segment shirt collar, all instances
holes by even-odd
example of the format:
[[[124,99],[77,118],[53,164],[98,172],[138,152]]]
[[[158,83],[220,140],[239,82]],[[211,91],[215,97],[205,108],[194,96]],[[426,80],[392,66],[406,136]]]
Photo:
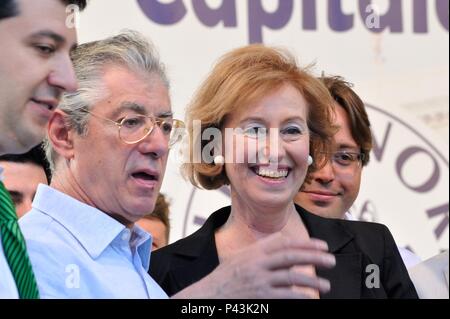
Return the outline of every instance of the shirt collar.
[[[95,208],[77,200],[57,190],[46,185],[40,184],[38,188],[32,204],[32,207],[53,218],[71,233],[82,245],[93,259],[98,258],[101,254],[126,227],[105,213]]]
[[[135,239],[131,244],[136,247],[137,252],[139,255],[142,262],[142,265],[145,270],[148,271],[150,264],[150,259],[153,239],[151,235],[136,224],[135,224],[132,230],[134,234]]]

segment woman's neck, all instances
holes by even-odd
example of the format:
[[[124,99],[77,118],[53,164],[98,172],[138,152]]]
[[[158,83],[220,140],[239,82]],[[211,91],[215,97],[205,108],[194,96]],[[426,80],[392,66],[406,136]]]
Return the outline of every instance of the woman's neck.
[[[220,257],[228,256],[228,252],[233,252],[264,238],[274,233],[281,233],[287,236],[308,236],[306,230],[300,217],[295,208],[293,201],[282,207],[263,207],[242,201],[240,198],[232,193],[232,204],[231,213],[226,223],[216,231],[216,243]]]

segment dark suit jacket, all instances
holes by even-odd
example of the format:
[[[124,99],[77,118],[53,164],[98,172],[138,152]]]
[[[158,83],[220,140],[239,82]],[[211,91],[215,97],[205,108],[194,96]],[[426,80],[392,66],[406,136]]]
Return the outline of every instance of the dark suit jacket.
[[[417,294],[401,258],[393,238],[386,226],[380,224],[323,218],[310,213],[296,205],[297,210],[301,217],[311,237],[321,239],[328,243],[329,251],[336,256],[336,266],[332,269],[316,269],[318,276],[328,279],[331,284],[331,291],[320,298],[417,298]],[[191,235],[172,244],[155,251],[151,256],[150,274],[170,296],[208,275],[218,266],[219,261],[215,243],[215,231],[226,222],[231,211],[231,207],[225,207],[212,214],[201,228]],[[379,268],[379,288],[369,288],[365,282],[374,283],[373,277],[374,271],[370,264],[376,264]]]

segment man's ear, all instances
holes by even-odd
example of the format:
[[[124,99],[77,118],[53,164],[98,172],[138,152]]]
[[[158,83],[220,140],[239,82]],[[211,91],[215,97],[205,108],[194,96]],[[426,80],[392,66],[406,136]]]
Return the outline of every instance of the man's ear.
[[[56,153],[57,153],[62,157],[66,159],[72,159],[74,155],[73,144],[73,131],[69,129],[65,119],[66,114],[57,108],[54,112],[49,121],[47,130],[49,142],[51,143]]]

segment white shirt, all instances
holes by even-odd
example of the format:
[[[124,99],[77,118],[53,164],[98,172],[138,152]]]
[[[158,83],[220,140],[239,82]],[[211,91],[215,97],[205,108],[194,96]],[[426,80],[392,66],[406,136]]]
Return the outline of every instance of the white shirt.
[[[0,299],[18,299],[19,297],[18,291],[12,274],[8,263],[4,254],[3,246],[1,240],[0,241]],[[3,167],[0,167],[0,180],[2,180]],[[0,233],[0,238],[1,238],[1,231]]]
[[[19,220],[22,231],[27,242],[28,250],[35,274],[41,298],[131,298],[135,299],[158,298],[167,298],[166,294],[154,280],[148,275],[152,239],[149,234],[137,226],[129,229],[105,213],[52,188],[46,185],[40,184],[37,190],[32,206],[32,210]]]
[[[409,250],[405,248],[397,246],[398,249],[402,259],[407,269],[408,269],[418,264],[422,261],[419,256],[418,256]],[[351,213],[347,212],[346,211],[344,219],[346,220],[355,221],[357,220]]]
[[[410,277],[414,284],[420,299],[449,299],[449,250],[445,252],[437,255],[417,265],[409,270]]]

